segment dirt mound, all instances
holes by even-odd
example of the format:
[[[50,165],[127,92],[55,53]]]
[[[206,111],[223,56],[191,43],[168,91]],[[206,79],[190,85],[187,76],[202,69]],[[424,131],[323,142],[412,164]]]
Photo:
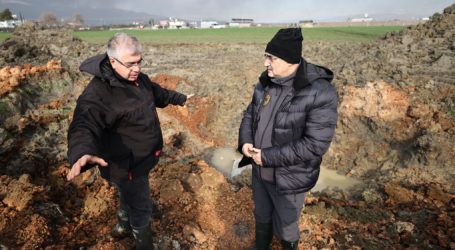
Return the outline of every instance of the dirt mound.
[[[60,67],[59,62],[51,61],[45,65],[39,66],[17,66],[13,69],[6,67],[0,70],[7,79],[1,85],[3,94],[0,98],[0,129],[1,133],[0,140],[0,162],[1,166],[0,173],[15,176],[20,174],[27,173],[33,176],[42,173],[42,170],[48,169],[51,162],[57,162],[66,160],[66,131],[69,117],[72,112],[70,105],[74,105],[74,98],[71,93],[77,85],[73,74]],[[12,81],[18,85],[11,85]]]
[[[159,45],[151,48],[144,56],[145,60],[153,59],[153,71],[150,72],[155,78],[162,74],[181,77],[183,80],[176,86],[176,90],[186,94],[195,94],[195,99],[202,98],[213,104],[209,111],[212,115],[200,131],[210,131],[215,141],[222,142],[233,147],[237,141],[238,128],[242,113],[250,99],[249,95],[257,81],[262,68],[263,46],[255,45],[227,45],[169,46]],[[191,103],[188,108],[191,109]]]
[[[455,193],[455,176],[452,171],[455,169],[453,144],[455,137],[455,69],[452,65],[455,60],[454,46],[455,42],[455,4],[444,10],[443,14],[435,14],[430,22],[407,28],[400,32],[387,34],[382,40],[361,46],[350,57],[355,59],[343,65],[335,82],[340,96],[340,117],[335,138],[326,160],[327,166],[336,166],[341,172],[359,177],[375,183],[383,185],[392,180],[399,181],[409,187],[416,188],[425,183],[434,182],[442,184],[448,192]]]
[[[191,133],[202,139],[204,144],[212,146],[221,145],[224,143],[222,139],[216,138],[215,133],[208,128],[213,121],[215,109],[215,104],[212,97],[206,97],[194,96],[187,101],[184,107],[176,106],[170,106],[163,110],[171,116],[178,119]],[[179,90],[186,87],[182,85],[188,85],[190,89],[192,86],[187,83],[183,78],[164,74],[160,74],[151,79],[162,86],[168,89],[175,90],[179,87]]]
[[[79,61],[86,58],[89,53],[93,53],[88,43],[72,36],[68,30],[54,29],[49,30],[31,23],[26,23],[16,29],[9,39],[0,45],[0,65],[5,65],[0,71],[0,157],[0,164],[5,167],[0,168],[0,173],[15,176],[20,174],[27,173],[33,176],[41,174],[53,164],[58,164],[66,160],[66,130],[75,104],[75,100],[82,90],[86,83],[86,77],[78,71]]]
[[[200,249],[243,249],[249,247],[254,237],[254,225],[252,213],[253,204],[251,198],[251,192],[249,188],[238,189],[227,182],[223,175],[202,161],[186,164],[176,163],[158,167],[153,173],[151,179],[152,188],[160,211],[164,212],[159,220],[155,220],[154,227],[159,228],[158,233],[169,232],[178,239],[181,245],[185,249],[189,247]],[[233,188],[239,191],[233,193]]]
[[[433,82],[455,84],[455,69],[453,66],[455,62],[455,4],[444,10],[443,15],[436,13],[428,22],[415,26],[411,26],[401,31],[387,34],[382,40],[368,44],[356,49],[356,52],[342,61],[349,60],[342,67],[338,75],[338,79],[344,84],[355,84],[359,86],[363,85],[368,81],[383,80],[403,86],[404,85],[426,84],[431,81]]]
[[[24,65],[24,67],[18,66],[12,68],[12,67],[7,66],[1,69],[0,70],[0,97],[7,93],[12,91],[19,86],[20,82],[26,78],[27,76],[31,76],[40,73],[52,70],[57,70],[61,69],[61,62],[57,61],[51,60],[46,65],[33,67],[29,64]]]
[[[342,99],[340,106],[340,118],[334,141],[325,160],[326,166],[336,166],[339,171],[346,174],[353,175],[376,185],[384,185],[391,181],[396,181],[413,188],[417,188],[433,182],[441,184],[449,192],[455,192],[455,177],[452,173],[455,166],[452,160],[455,156],[453,149],[453,144],[455,137],[455,119],[450,115],[439,110],[433,105],[414,100],[416,93],[415,87],[400,88],[385,82],[367,83],[364,87],[345,86],[341,91]],[[440,88],[435,91],[435,102],[440,102],[455,91],[454,87],[449,85],[445,88]]]
[[[35,64],[33,65],[44,64],[51,60],[59,60],[64,59],[63,62],[77,70],[78,65],[77,60],[80,58],[86,59],[89,54],[97,50],[97,47],[91,46],[86,42],[78,38],[71,35],[69,30],[57,29],[46,29],[42,26],[29,22],[18,27],[0,46],[0,67],[28,64]]]

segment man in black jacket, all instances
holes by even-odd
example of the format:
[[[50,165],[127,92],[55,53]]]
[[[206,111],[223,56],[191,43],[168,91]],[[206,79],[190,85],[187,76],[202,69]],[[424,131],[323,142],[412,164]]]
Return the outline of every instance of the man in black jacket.
[[[92,80],[78,99],[72,122],[68,132],[68,157],[72,168],[66,177],[70,181],[84,170],[96,164],[100,166],[101,176],[116,186],[119,192],[120,207],[117,215],[119,220],[112,232],[113,236],[123,237],[128,236],[132,232],[136,240],[136,249],[152,249],[152,242],[150,226],[151,204],[150,190],[148,180],[149,171],[157,164],[163,145],[162,134],[156,108],[163,108],[169,104],[184,105],[188,97],[180,93],[162,88],[156,83],[150,81],[149,77],[141,72],[141,67],[144,63],[141,51],[141,45],[135,37],[122,33],[118,33],[109,40],[107,46],[107,53],[89,58],[81,64],[80,70],[93,75]]]
[[[302,57],[302,43],[303,39],[300,28],[280,29],[266,46],[264,64],[266,71],[262,73],[254,91],[252,100],[244,114],[239,131],[239,150],[244,156],[239,166],[243,166],[252,163],[253,167],[252,176],[253,197],[255,205],[254,213],[256,222],[256,238],[255,245],[256,249],[268,249],[274,233],[280,239],[284,249],[297,249],[300,236],[298,221],[304,203],[305,193],[315,185],[318,178],[323,154],[327,151],[333,136],[337,119],[337,97],[335,88],[331,84],[334,75],[329,69],[308,63]]]

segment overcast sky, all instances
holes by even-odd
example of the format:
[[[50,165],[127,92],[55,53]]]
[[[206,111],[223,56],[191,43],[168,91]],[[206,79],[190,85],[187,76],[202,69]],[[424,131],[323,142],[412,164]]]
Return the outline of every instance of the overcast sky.
[[[319,21],[338,19],[349,17],[360,17],[367,12],[371,17],[389,15],[403,15],[407,18],[420,18],[429,16],[436,12],[440,12],[455,2],[455,0],[215,0],[110,0],[0,0],[0,3],[39,4],[50,8],[60,6],[76,8],[84,7],[101,8],[108,6],[116,8],[148,13],[148,14],[173,17],[196,20],[209,18],[228,21],[232,18],[250,18],[257,22],[293,22],[308,19]]]
[[[170,0],[160,1],[140,0],[136,1],[114,0],[116,7],[124,9],[142,11],[154,14],[191,19],[197,19],[207,17],[229,20],[234,17],[245,18],[251,18],[259,22],[275,22],[308,19],[322,20],[337,17],[342,17],[367,13],[371,15],[378,14],[404,14],[417,15],[416,17],[428,16],[436,12],[440,12],[446,7],[454,3],[454,0],[216,0]]]

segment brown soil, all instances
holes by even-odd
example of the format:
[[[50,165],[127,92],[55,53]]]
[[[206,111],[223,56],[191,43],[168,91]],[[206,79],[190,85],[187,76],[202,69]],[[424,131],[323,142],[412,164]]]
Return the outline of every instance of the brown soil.
[[[340,98],[339,117],[335,138],[322,164],[340,173],[360,179],[363,183],[350,190],[327,189],[321,192],[309,193],[300,220],[301,234],[300,249],[455,249],[455,98],[454,51],[455,4],[427,23],[411,27],[368,44],[304,43],[304,55],[309,61],[332,68],[336,75],[335,83]],[[59,30],[47,30],[27,24],[0,46],[0,135],[0,248],[21,249],[72,249],[76,248],[99,249],[131,249],[134,239],[115,240],[107,234],[115,223],[116,190],[101,178],[96,170],[88,171],[70,183],[65,178],[69,166],[66,161],[66,134],[76,100],[90,77],[77,72],[77,67],[81,60],[102,50],[99,46],[90,45]],[[152,172],[149,179],[155,204],[153,227],[157,249],[242,249],[252,246],[254,237],[253,205],[250,186],[231,182],[204,161],[212,147],[235,147],[240,120],[262,68],[263,44],[215,45],[149,45],[145,42],[144,58],[154,58],[151,68],[143,69],[157,82],[168,88],[195,95],[184,107],[170,107],[159,112],[165,143],[165,151],[159,164]],[[279,249],[278,241],[274,240],[273,249]]]

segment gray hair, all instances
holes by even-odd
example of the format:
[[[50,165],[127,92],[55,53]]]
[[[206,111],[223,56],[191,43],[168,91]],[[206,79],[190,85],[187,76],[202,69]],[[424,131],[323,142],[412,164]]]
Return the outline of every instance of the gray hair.
[[[109,57],[119,59],[118,57],[120,53],[119,52],[123,50],[124,50],[132,54],[140,54],[142,51],[142,47],[137,38],[134,36],[121,32],[120,33],[116,33],[112,38],[110,38],[107,44],[107,54]]]

